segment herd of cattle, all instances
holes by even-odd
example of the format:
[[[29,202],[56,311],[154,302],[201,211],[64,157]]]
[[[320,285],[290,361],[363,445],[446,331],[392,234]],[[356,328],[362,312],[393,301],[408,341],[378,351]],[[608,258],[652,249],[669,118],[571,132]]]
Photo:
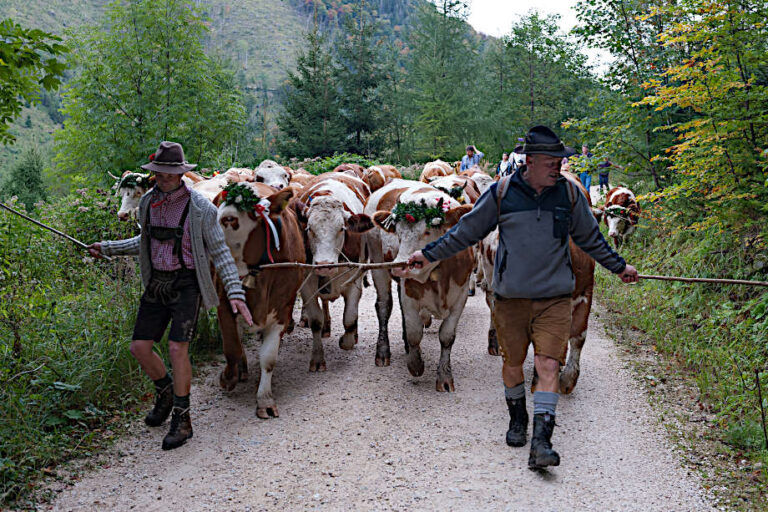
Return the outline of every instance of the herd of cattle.
[[[326,370],[323,341],[331,332],[328,302],[344,298],[343,328],[338,346],[349,351],[357,342],[358,307],[366,272],[354,267],[304,269],[299,267],[263,269],[263,264],[285,262],[324,264],[343,262],[378,263],[406,261],[412,253],[450,230],[495,180],[478,166],[459,174],[454,166],[440,160],[426,164],[419,181],[405,180],[394,166],[382,165],[365,168],[356,164],[342,164],[331,172],[313,175],[302,169],[294,170],[267,159],[257,169],[233,168],[209,178],[190,172],[182,178],[189,187],[207,197],[219,208],[218,218],[239,272],[254,321],[253,331],[261,336],[260,358],[261,376],[257,393],[257,415],[262,418],[279,415],[270,387],[281,337],[294,329],[293,311],[297,295],[302,299],[301,325],[311,329],[313,342],[309,371]],[[493,299],[491,284],[499,234],[497,229],[477,245],[448,259],[405,272],[401,269],[370,269],[377,296],[375,306],[379,327],[375,358],[376,366],[389,366],[391,354],[387,325],[393,309],[392,280],[397,282],[407,367],[411,374],[418,377],[425,371],[420,346],[424,330],[435,319],[442,320],[439,330],[441,354],[437,369],[436,390],[454,391],[450,357],[456,329],[469,294],[473,294],[475,281],[484,291],[490,309]],[[594,280],[595,261],[570,242],[576,285],[572,301],[573,314],[568,360],[560,375],[561,392],[570,393],[576,384],[580,369],[580,354],[585,341]],[[242,340],[243,328],[223,299],[217,311],[226,365],[220,376],[220,385],[229,391],[248,378],[248,366]],[[623,186],[609,191],[604,208],[592,210],[605,221],[617,246],[636,227],[639,210],[633,194]],[[118,216],[123,221],[135,215],[139,198],[152,187],[152,177],[125,172],[115,186],[122,201]],[[394,210],[410,205],[440,210],[440,218],[423,219],[393,214]],[[259,198],[260,210],[247,211],[231,196],[247,189]],[[488,334],[488,353],[498,356],[499,352],[492,322]],[[576,177],[563,172],[589,198]],[[226,300],[221,282],[217,282],[219,296]]]

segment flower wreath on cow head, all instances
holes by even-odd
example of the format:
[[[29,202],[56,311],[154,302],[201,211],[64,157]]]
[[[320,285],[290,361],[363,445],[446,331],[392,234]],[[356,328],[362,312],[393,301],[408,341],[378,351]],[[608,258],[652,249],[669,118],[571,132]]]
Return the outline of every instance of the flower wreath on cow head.
[[[445,220],[445,211],[450,208],[450,203],[444,203],[443,198],[439,198],[437,202],[436,206],[428,206],[424,198],[419,202],[414,202],[398,203],[393,209],[387,221],[390,226],[399,221],[405,221],[412,224],[424,219],[428,226],[440,226]]]
[[[253,188],[246,184],[241,182],[234,182],[227,185],[220,194],[221,204],[234,207],[238,211],[255,215],[261,217],[269,228],[266,230],[267,244],[266,243],[268,257],[271,263],[275,263],[271,252],[271,245],[270,234],[274,239],[274,246],[278,252],[280,249],[280,242],[277,228],[269,216],[271,203],[268,199],[260,197]]]
[[[120,178],[115,189],[127,188],[132,189],[138,187],[142,187],[149,188],[151,183],[149,174],[145,174],[130,172]]]
[[[628,222],[632,225],[638,224],[639,216],[636,210],[619,205],[614,204],[605,209],[605,213],[606,217],[610,216],[615,217]]]

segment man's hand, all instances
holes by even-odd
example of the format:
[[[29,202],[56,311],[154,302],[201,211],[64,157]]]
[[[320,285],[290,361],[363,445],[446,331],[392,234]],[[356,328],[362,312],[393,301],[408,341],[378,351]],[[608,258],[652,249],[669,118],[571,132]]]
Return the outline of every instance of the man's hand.
[[[88,246],[87,249],[90,255],[95,258],[100,259],[103,257],[102,252],[101,244],[99,243],[93,243]]]
[[[421,250],[418,250],[413,253],[407,262],[409,267],[417,268],[421,268],[429,263],[429,261],[423,254]]]
[[[638,273],[635,267],[631,265],[627,264],[623,272],[618,275],[621,280],[625,283],[634,283],[639,282]]]
[[[254,325],[253,324],[251,313],[245,302],[239,299],[231,299],[230,302],[234,315],[241,314],[246,323],[250,326]]]

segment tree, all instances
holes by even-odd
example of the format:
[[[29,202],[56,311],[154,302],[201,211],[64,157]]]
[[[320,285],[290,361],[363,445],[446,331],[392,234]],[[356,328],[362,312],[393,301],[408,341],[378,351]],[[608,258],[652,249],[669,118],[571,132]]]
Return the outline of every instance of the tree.
[[[470,142],[470,134],[475,133],[475,105],[479,99],[473,96],[479,71],[476,45],[466,23],[467,7],[465,2],[456,0],[440,0],[436,6],[427,2],[419,4],[415,23],[411,30],[409,41],[410,54],[408,64],[409,89],[413,92],[410,99],[415,111],[414,129],[417,135],[417,157],[424,158],[458,156],[463,146]]]
[[[203,50],[203,40],[207,31],[205,20],[192,2],[175,0],[137,0],[129,2],[116,1],[109,5],[103,21],[99,26],[87,27],[74,35],[74,62],[80,70],[65,93],[63,111],[68,117],[62,130],[56,134],[56,166],[65,174],[87,174],[105,176],[107,170],[131,169],[145,162],[161,140],[174,140],[183,144],[189,160],[205,166],[222,160],[232,162],[239,140],[243,137],[245,117],[241,94],[235,85],[233,73],[224,63],[206,55]]]
[[[68,50],[60,42],[60,38],[39,30],[25,29],[8,18],[0,22],[0,144],[12,144],[16,139],[9,131],[9,125],[21,112],[22,106],[38,100],[40,89],[53,90],[59,87],[66,65],[58,58]]]
[[[285,93],[284,109],[277,121],[282,133],[280,144],[281,151],[290,157],[330,156],[344,147],[344,125],[340,109],[340,102],[331,55],[325,46],[325,39],[315,22],[313,29],[306,36],[307,47],[297,55],[297,68],[295,72],[289,73],[288,82]]]
[[[381,149],[382,141],[379,133],[380,123],[379,88],[383,79],[381,59],[375,36],[377,25],[369,20],[365,0],[360,0],[356,17],[348,16],[344,19],[337,46],[336,61],[336,80],[339,88],[341,112],[348,139],[345,151],[368,155]]]
[[[22,159],[10,172],[3,181],[0,195],[5,198],[16,196],[19,202],[24,204],[27,210],[31,210],[36,202],[41,200],[45,200],[47,195],[43,182],[42,174],[44,165],[42,157],[37,149],[31,148],[24,155]]]

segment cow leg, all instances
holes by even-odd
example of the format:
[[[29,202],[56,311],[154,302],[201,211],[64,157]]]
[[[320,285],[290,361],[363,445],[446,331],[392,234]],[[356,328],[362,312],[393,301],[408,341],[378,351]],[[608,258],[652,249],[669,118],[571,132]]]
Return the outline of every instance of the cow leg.
[[[358,324],[358,310],[359,302],[362,294],[361,281],[359,278],[358,280],[348,285],[342,293],[345,303],[344,307],[343,322],[345,332],[339,339],[339,347],[347,351],[353,349],[358,340],[357,326]]]
[[[445,391],[450,392],[455,391],[454,383],[452,374],[450,357],[453,344],[455,340],[456,329],[461,313],[461,309],[457,312],[453,312],[446,318],[442,322],[439,331],[439,338],[441,346],[441,354],[437,369],[436,391],[441,392]]]
[[[303,328],[309,327],[309,323],[307,311],[306,303],[303,298],[302,301],[302,306],[300,314],[300,321],[298,325]]]
[[[379,328],[375,359],[376,366],[389,366],[391,357],[388,333],[388,323],[391,315],[393,304],[390,275],[387,270],[372,270],[371,272],[377,296],[375,307],[377,315]]]
[[[476,292],[476,284],[477,280],[476,273],[476,267],[471,274],[470,273],[468,292],[468,296],[475,296]]]
[[[424,363],[421,355],[420,344],[423,337],[423,333],[424,327],[420,316],[418,303],[404,295],[404,291],[401,291],[401,295],[402,310],[404,319],[403,326],[408,347],[407,367],[412,376],[416,377],[421,376],[424,372]],[[401,279],[400,288],[405,280]]]
[[[226,361],[226,365],[220,376],[220,386],[228,391],[233,390],[238,382],[247,379],[247,362],[235,316],[233,315],[228,303],[222,302],[217,308],[217,314],[222,335],[223,351]]]
[[[329,300],[322,299],[323,322],[321,338],[326,338],[330,337],[331,333],[331,320],[329,310]]]
[[[426,330],[430,327],[431,327],[432,321],[433,320],[432,316],[429,312],[425,311],[421,311],[420,313],[420,317],[423,325]]]
[[[490,310],[491,314],[491,320],[488,332],[488,354],[495,356],[499,356],[500,354],[496,330],[494,326],[493,317],[493,292],[486,290],[485,294],[486,302]]]
[[[309,368],[309,372],[320,371],[325,371],[326,367],[321,335],[322,325],[322,312],[318,303],[318,298],[308,299],[317,290],[316,286],[308,286],[302,287],[302,299],[306,305],[307,316],[312,333],[313,342],[312,349],[312,353]]]
[[[273,371],[276,365],[283,326],[280,324],[274,324],[262,331],[262,343],[259,354],[260,356],[261,376],[257,392],[257,409],[256,414],[259,418],[266,419],[270,417],[278,417],[279,415],[272,393],[271,382]]]
[[[402,339],[404,344],[405,353],[408,354],[410,349],[407,337],[406,330],[406,319],[404,311],[403,302],[403,292],[401,288],[401,283],[403,282],[403,278],[398,281],[398,298],[401,314],[402,335]],[[421,325],[423,326],[423,322]]]
[[[580,296],[572,299],[572,319],[569,343],[570,348],[566,365],[562,368],[559,379],[560,387],[560,393],[565,394],[570,394],[576,386],[580,373],[580,355],[586,340],[588,325],[588,320],[591,308],[592,296],[592,286]]]

